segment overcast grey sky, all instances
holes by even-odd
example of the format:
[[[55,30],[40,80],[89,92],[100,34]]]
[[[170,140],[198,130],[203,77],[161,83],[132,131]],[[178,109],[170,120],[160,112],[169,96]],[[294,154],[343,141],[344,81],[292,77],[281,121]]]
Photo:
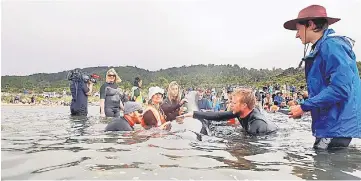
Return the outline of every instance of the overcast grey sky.
[[[166,0],[142,1],[136,0],[114,1],[32,1],[2,1],[1,8],[1,39],[1,75],[26,75],[41,72],[56,72],[76,68],[82,68],[92,66],[119,66],[130,65],[152,70],[170,67],[195,64],[237,64],[242,67],[253,68],[287,68],[291,66],[297,66],[303,55],[303,47],[299,39],[295,39],[295,32],[283,29],[283,23],[290,19],[296,18],[300,9],[312,4],[320,4],[327,8],[329,16],[342,18],[340,22],[331,26],[337,33],[346,35],[356,40],[355,50],[357,56],[361,57],[361,20],[361,0],[305,0],[301,1],[289,0],[254,0],[250,1],[236,0]]]

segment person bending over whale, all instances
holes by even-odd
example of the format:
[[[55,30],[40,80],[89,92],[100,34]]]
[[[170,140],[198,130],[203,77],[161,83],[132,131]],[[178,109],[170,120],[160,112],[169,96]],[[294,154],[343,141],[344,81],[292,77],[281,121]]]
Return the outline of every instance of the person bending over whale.
[[[258,108],[255,108],[256,100],[255,96],[251,90],[247,89],[235,89],[232,95],[231,107],[231,111],[223,112],[200,112],[196,111],[188,113],[183,116],[188,117],[192,117],[196,119],[204,119],[208,120],[217,121],[228,120],[234,118],[238,118],[241,125],[248,134],[257,136],[258,135],[263,135],[271,133],[276,132],[278,128],[273,122],[269,120],[262,114]]]
[[[181,107],[187,102],[187,99],[182,99],[181,101],[181,96],[179,86],[176,81],[172,81],[169,85],[168,87],[167,98],[162,102],[161,107],[161,108],[164,112],[166,121],[172,121],[177,119],[175,118],[183,113],[183,108],[181,111]]]
[[[124,116],[122,117],[113,118],[113,120],[106,126],[105,131],[132,131],[134,130],[133,126],[136,124],[140,124],[142,116],[142,107],[140,103],[134,102],[126,102],[124,106]]]
[[[155,86],[157,87],[150,87],[149,90],[148,96],[149,100],[147,108],[145,109],[141,123],[142,127],[146,129],[151,129],[149,128],[157,127],[164,130],[171,130],[171,123],[166,121],[166,116],[160,105],[161,105],[163,98],[164,90],[159,87]]]

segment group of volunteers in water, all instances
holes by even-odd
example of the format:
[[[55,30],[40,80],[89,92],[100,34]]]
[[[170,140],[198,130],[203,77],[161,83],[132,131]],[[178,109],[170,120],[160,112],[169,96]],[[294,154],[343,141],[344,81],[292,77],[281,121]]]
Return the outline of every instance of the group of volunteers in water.
[[[356,64],[356,57],[352,49],[354,41],[346,36],[336,35],[333,29],[328,28],[331,24],[335,23],[341,19],[328,17],[324,7],[317,5],[311,5],[301,10],[297,18],[284,23],[284,28],[291,30],[296,30],[296,38],[300,39],[305,46],[304,57],[301,62],[300,68],[305,61],[305,74],[307,86],[307,90],[289,100],[289,108],[286,113],[291,118],[300,118],[306,112],[310,112],[312,119],[312,132],[316,139],[314,145],[314,149],[329,149],[343,147],[348,147],[353,138],[361,138],[361,86],[359,74]],[[213,99],[216,106],[211,106],[205,97],[207,92],[202,89],[196,89],[197,100],[196,104],[200,111],[187,110],[185,104],[189,103],[185,95],[194,90],[187,90],[184,95],[176,81],[171,82],[166,90],[156,86],[149,88],[147,102],[142,96],[142,81],[139,77],[135,78],[133,87],[130,96],[122,96],[117,89],[116,83],[122,82],[115,70],[111,69],[107,73],[106,83],[100,89],[100,113],[102,117],[114,117],[106,127],[105,131],[133,131],[136,124],[141,125],[143,129],[158,128],[165,130],[171,130],[171,122],[175,120],[180,123],[185,120],[189,121],[202,120],[237,122],[247,134],[257,136],[277,132],[278,126],[264,115],[262,109],[272,112],[277,112],[281,108],[286,106],[283,100],[282,93],[277,93],[272,100],[269,94],[260,95],[258,91],[245,88],[225,88],[223,98],[227,97],[225,104],[217,104],[217,99]],[[307,56],[307,46],[311,43],[312,47],[310,52]],[[124,114],[120,116],[121,109]],[[90,90],[85,89],[85,93]],[[271,104],[276,107],[271,108]],[[187,117],[192,119],[182,119]],[[143,103],[146,105],[144,110]]]
[[[210,111],[194,111],[183,114],[184,112],[182,107],[187,101],[187,99],[180,100],[179,87],[176,82],[171,82],[168,88],[168,96],[163,101],[164,90],[158,87],[153,87],[149,88],[149,100],[146,108],[143,113],[142,105],[140,103],[129,101],[124,104],[124,117],[120,118],[114,118],[111,123],[110,122],[106,128],[107,131],[132,131],[134,124],[141,124],[143,128],[148,129],[154,127],[158,127],[162,129],[169,130],[171,129],[170,121],[177,120],[182,123],[182,118],[189,117],[197,119],[204,119],[214,121],[225,121],[237,118],[240,124],[248,134],[255,135],[267,134],[277,131],[277,126],[273,122],[269,120],[260,112],[259,108],[256,108],[256,98],[253,90],[241,88],[234,90],[228,103],[229,105],[229,110],[216,112]],[[197,101],[201,101],[202,97],[198,97]],[[201,90],[196,93],[200,94]],[[124,123],[125,119],[128,124]]]

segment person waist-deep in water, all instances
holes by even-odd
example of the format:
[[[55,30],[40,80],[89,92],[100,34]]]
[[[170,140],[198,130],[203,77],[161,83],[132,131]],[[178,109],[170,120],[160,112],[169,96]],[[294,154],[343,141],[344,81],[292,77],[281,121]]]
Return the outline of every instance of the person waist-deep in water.
[[[297,31],[296,38],[300,38],[304,45],[312,43],[312,48],[310,53],[306,57],[306,47],[305,49],[303,61],[305,61],[305,74],[308,92],[308,98],[300,105],[291,108],[290,117],[294,118],[303,115],[304,112],[310,111],[312,118],[312,132],[316,139],[314,146],[315,149],[331,149],[337,147],[348,147],[353,138],[361,138],[361,87],[359,74],[356,63],[356,57],[353,51],[353,40],[347,37],[336,35],[334,30],[327,27],[341,19],[327,17],[326,9],[318,5],[312,5],[301,10],[297,19],[288,21],[283,25],[287,29]]]
[[[114,119],[106,126],[105,131],[132,131],[134,130],[134,126],[135,124],[139,124],[141,123],[142,115],[142,105],[136,102],[126,102],[124,105],[124,116],[116,118],[112,118]]]
[[[101,86],[100,91],[100,113],[102,117],[119,117],[120,115],[120,110],[123,109],[123,104],[121,100],[122,94],[122,93],[118,87],[117,83],[121,82],[121,80],[114,69],[113,68],[109,70],[108,70],[106,74],[106,82]]]
[[[192,117],[198,119],[205,119],[215,121],[228,120],[234,118],[238,118],[241,125],[248,134],[257,136],[258,135],[262,135],[271,133],[276,132],[278,128],[276,124],[269,120],[262,114],[258,108],[255,108],[256,100],[255,96],[251,90],[247,89],[235,89],[232,95],[231,104],[231,111],[223,112],[202,112],[196,111],[188,113],[184,116],[188,117]]]
[[[145,129],[149,129],[153,127],[159,127],[160,129],[169,130],[171,129],[171,123],[166,121],[166,116],[160,105],[162,102],[163,98],[164,90],[158,87],[150,87],[149,89],[149,93],[148,97],[150,98],[148,105],[143,114],[143,118],[141,124]]]
[[[88,96],[91,95],[93,84],[90,80],[87,84],[83,80],[79,79],[80,80],[73,80],[70,85],[70,90],[72,95],[72,99],[70,107],[71,115],[74,116],[87,116],[88,112]]]
[[[172,121],[177,119],[175,118],[183,113],[184,112],[180,109],[187,101],[186,99],[182,99],[181,101],[181,95],[179,91],[179,85],[174,81],[169,84],[167,93],[168,95],[161,105],[161,108],[164,112],[166,121]]]

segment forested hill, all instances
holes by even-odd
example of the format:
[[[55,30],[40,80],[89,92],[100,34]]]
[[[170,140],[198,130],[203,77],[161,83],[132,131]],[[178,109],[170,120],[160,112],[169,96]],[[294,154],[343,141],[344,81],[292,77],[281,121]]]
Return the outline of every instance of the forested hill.
[[[291,68],[285,70],[279,69],[249,69],[235,65],[216,65],[211,64],[207,65],[197,65],[176,67],[155,71],[151,71],[140,68],[130,66],[120,67],[92,67],[81,69],[82,72],[89,74],[97,74],[101,76],[99,83],[95,87],[97,90],[104,81],[106,71],[111,68],[114,68],[123,81],[120,86],[125,89],[130,89],[134,78],[138,76],[142,78],[144,86],[147,87],[154,85],[165,87],[169,82],[174,80],[184,87],[219,87],[233,84],[259,86],[271,83],[286,83],[298,85],[304,84],[304,80],[303,71]],[[62,91],[65,87],[67,90],[69,86],[69,82],[66,78],[69,71],[62,71],[64,72],[52,73],[40,73],[27,76],[2,76],[1,81],[2,92],[20,92],[25,89],[37,92],[50,91]],[[361,63],[358,61],[358,68],[361,69]]]

